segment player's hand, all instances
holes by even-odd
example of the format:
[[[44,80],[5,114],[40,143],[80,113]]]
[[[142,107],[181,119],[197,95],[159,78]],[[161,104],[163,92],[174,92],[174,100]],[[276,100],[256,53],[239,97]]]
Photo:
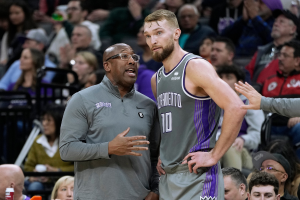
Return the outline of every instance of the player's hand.
[[[198,173],[197,170],[198,168],[203,167],[210,167],[214,165],[219,161],[217,160],[215,160],[211,152],[202,152],[201,151],[197,152],[190,153],[183,159],[183,163],[182,164],[188,163],[189,170],[192,174],[193,171],[196,175]],[[192,160],[187,161],[189,157]]]
[[[238,137],[237,137],[232,146],[233,147],[239,151],[242,151],[244,144],[244,140],[242,138]]]
[[[293,117],[295,118],[290,118],[288,121],[287,127],[290,128],[292,128],[294,126],[298,123],[300,123],[300,117]]]
[[[110,155],[112,154],[121,156],[125,155],[142,156],[142,154],[140,153],[132,152],[135,151],[139,151],[148,150],[148,147],[138,147],[136,146],[148,144],[151,142],[145,140],[146,138],[146,136],[137,136],[125,137],[128,133],[130,130],[130,128],[127,128],[126,130],[116,136],[108,145],[108,154]]]
[[[157,193],[151,192],[145,197],[145,200],[159,200],[159,195],[155,194]]]
[[[260,109],[261,99],[262,98],[261,94],[258,93],[251,85],[246,82],[245,84],[240,81],[237,83],[239,84],[235,83],[235,89],[246,97],[249,101],[249,105],[244,105],[240,108],[247,109],[259,110]]]
[[[160,176],[163,175],[165,175],[165,172],[161,166],[162,162],[159,156],[158,161],[156,168]]]

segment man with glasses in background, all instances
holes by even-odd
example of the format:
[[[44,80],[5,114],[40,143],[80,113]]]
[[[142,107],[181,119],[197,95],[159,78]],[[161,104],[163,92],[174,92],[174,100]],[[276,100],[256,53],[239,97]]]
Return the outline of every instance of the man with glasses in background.
[[[279,186],[278,194],[280,194],[281,200],[296,200],[299,199],[293,196],[292,196],[287,192],[286,187],[289,183],[291,178],[290,176],[291,172],[291,168],[289,162],[280,154],[272,154],[268,152],[264,151],[258,151],[253,157],[253,163],[255,168],[260,171],[264,171],[268,173],[273,174],[276,178],[278,180]]]
[[[62,122],[60,140],[60,152],[62,160],[75,162],[75,172],[74,199],[105,199],[158,200],[158,187],[159,177],[155,167],[158,160],[160,135],[156,104],[150,99],[136,91],[133,86],[137,78],[137,64],[140,58],[135,54],[130,46],[126,44],[115,44],[105,50],[103,57],[103,64],[106,74],[101,83],[74,94],[68,103]]]

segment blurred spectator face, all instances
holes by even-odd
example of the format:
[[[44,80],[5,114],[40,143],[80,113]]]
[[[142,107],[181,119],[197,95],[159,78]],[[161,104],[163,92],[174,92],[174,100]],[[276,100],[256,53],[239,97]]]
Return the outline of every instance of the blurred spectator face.
[[[275,39],[282,37],[294,35],[295,33],[297,28],[296,27],[292,21],[284,16],[285,15],[281,15],[277,17],[273,25],[272,32],[271,31],[271,36]]]
[[[193,30],[197,24],[199,17],[199,16],[196,11],[192,6],[187,5],[180,9],[178,14],[179,18],[179,23],[182,30]]]
[[[74,182],[72,182],[68,184],[67,185],[64,181],[64,183],[62,183],[59,187],[57,191],[57,195],[56,199],[65,200],[73,200],[73,194]]]
[[[224,199],[227,200],[245,200],[242,195],[244,195],[240,192],[246,192],[245,189],[243,189],[237,186],[236,182],[233,180],[232,180],[231,176],[225,176],[224,179],[224,184],[225,194]]]
[[[139,31],[137,35],[137,42],[138,46],[144,47],[142,46],[147,46],[146,39],[144,35],[144,27],[142,26]]]
[[[87,88],[96,84],[97,78],[95,73],[91,73],[88,77],[88,79],[85,85],[85,88]]]
[[[144,34],[146,38],[146,41],[149,47],[152,52],[152,56],[154,60],[158,62],[162,62],[164,60],[173,52],[174,46],[174,32],[173,30],[169,28],[170,26],[166,20],[164,18],[164,20],[157,22],[160,24],[154,23],[145,23],[144,27],[145,31]],[[167,28],[163,28],[165,27],[169,27]]]
[[[294,55],[294,48],[286,46],[283,46],[279,54],[278,61],[279,59],[279,68],[283,73],[283,74],[287,75],[294,70],[299,66],[299,58],[295,58]]]
[[[34,68],[33,66],[32,57],[31,53],[29,49],[24,49],[21,55],[20,62],[20,69],[24,71],[28,71],[33,69]]]
[[[83,19],[84,21],[85,16],[87,15],[86,11],[82,11],[80,4],[80,2],[78,1],[70,1],[68,4],[67,12],[68,16],[68,18],[69,22],[70,22],[74,24],[79,24]]]
[[[280,200],[280,196],[275,194],[274,187],[275,186],[268,185],[266,186],[253,186],[251,192],[251,194],[248,193],[248,200]]]
[[[77,55],[75,59],[75,64],[73,65],[72,70],[76,72],[78,76],[79,81],[82,83],[86,83],[90,73],[93,71],[93,67],[89,65],[86,61],[81,55]]]
[[[6,32],[8,29],[8,20],[6,19],[0,19],[0,28],[4,29]]]
[[[237,78],[236,77],[233,73],[230,73],[226,74],[222,74],[221,73],[220,78],[224,81],[235,91],[235,87],[234,84],[238,82]],[[224,179],[225,181],[225,178]]]
[[[262,0],[257,0],[259,1],[255,1],[255,2],[257,5],[259,9],[259,11],[258,15],[262,17],[264,20],[270,17],[271,15],[272,17],[272,12],[266,4],[264,4]]]
[[[208,38],[204,40],[199,49],[199,55],[205,58],[210,58],[211,53],[212,49],[212,46],[213,42],[209,39]]]
[[[91,41],[91,35],[89,35],[88,30],[86,28],[82,27],[75,27],[73,31],[71,40],[73,47],[78,48],[87,48],[89,45]]]
[[[142,8],[146,8],[150,2],[150,0],[135,0]]]
[[[44,47],[44,45],[34,40],[28,39],[26,39],[22,47],[23,49],[30,48],[36,49],[42,51]]]
[[[44,131],[44,134],[47,136],[55,136],[56,127],[55,126],[54,118],[50,115],[46,114],[47,115],[44,115],[42,119],[42,123]]]
[[[242,0],[227,0],[228,6],[231,8],[237,8],[242,2]]]
[[[229,65],[232,63],[233,55],[234,57],[233,52],[231,52],[226,48],[226,44],[223,42],[214,42],[212,46],[211,59],[211,64],[216,67],[218,66],[225,65]]]
[[[288,176],[286,172],[281,164],[273,160],[265,160],[262,164],[260,170],[260,171],[264,171],[268,173],[273,174],[275,176],[279,183],[279,186],[281,183],[285,183],[286,179],[287,181]]]
[[[13,4],[10,8],[9,12],[10,14],[9,16],[12,23],[12,24],[17,25],[18,25],[22,24],[25,19],[25,16],[23,11],[21,7],[14,5]]]
[[[178,8],[185,3],[184,2],[183,0],[166,0],[165,3],[166,5],[170,7],[174,7]]]

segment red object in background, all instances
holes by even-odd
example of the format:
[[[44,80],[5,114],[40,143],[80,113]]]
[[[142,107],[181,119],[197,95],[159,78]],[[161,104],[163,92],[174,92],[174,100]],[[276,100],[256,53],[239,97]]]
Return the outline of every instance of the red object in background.
[[[5,196],[5,200],[14,200],[14,188],[6,188]]]

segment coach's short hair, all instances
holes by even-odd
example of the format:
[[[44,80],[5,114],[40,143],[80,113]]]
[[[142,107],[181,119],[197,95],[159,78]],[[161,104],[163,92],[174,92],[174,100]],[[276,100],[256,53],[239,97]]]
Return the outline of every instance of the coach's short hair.
[[[179,25],[176,16],[173,12],[167,10],[161,9],[150,14],[146,17],[144,21],[145,23],[152,22],[161,21],[165,19],[169,24],[170,26],[175,28],[179,28]]]
[[[279,186],[279,185],[278,181],[274,175],[269,173],[263,172],[257,172],[252,175],[252,176],[249,183],[249,192],[251,193],[252,188],[255,186],[269,186],[269,185],[274,187],[274,191],[276,195],[278,194]]]
[[[226,167],[228,168],[223,168],[222,171],[223,177],[230,176],[233,181],[235,182],[237,188],[242,184],[244,184],[246,188],[247,191],[247,181],[245,177],[240,170],[237,169],[232,167]]]

